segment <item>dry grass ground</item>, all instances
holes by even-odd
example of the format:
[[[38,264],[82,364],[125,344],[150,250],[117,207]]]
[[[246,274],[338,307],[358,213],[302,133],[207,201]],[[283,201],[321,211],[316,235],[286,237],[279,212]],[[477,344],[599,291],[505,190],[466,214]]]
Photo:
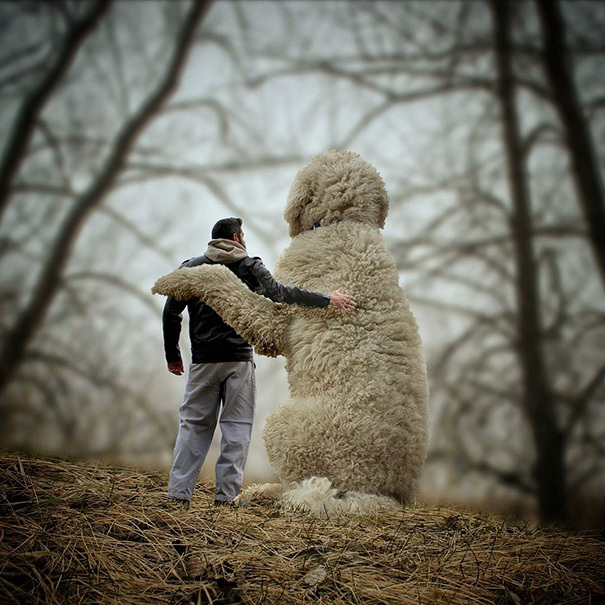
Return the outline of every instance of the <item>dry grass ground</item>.
[[[165,505],[166,475],[124,468],[35,458],[0,451],[0,603],[174,603],[339,603],[346,604],[491,603],[597,603],[605,600],[605,537],[602,532],[541,528],[496,517],[435,506],[418,505],[381,518],[352,518],[316,519],[261,506],[240,509],[214,508],[209,487],[200,486],[188,511]]]

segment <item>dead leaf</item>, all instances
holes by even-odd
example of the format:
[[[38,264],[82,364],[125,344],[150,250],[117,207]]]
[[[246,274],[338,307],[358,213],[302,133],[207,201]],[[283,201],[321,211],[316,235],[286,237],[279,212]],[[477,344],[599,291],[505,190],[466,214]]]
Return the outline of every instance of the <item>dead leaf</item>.
[[[198,557],[191,555],[185,562],[185,568],[187,577],[193,579],[200,579],[204,578],[207,574],[207,567],[203,560]]]
[[[322,566],[318,566],[312,570],[307,573],[303,578],[303,583],[304,583],[310,586],[315,586],[319,584],[325,580],[327,576],[326,568]]]

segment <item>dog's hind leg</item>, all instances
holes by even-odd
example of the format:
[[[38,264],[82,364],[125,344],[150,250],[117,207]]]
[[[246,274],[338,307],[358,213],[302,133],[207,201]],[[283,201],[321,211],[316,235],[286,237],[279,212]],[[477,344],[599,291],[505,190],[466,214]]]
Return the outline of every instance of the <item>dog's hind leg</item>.
[[[279,406],[277,411],[268,417],[263,433],[266,449],[272,466],[282,483],[298,482],[311,477],[328,477],[337,490],[350,490],[373,484],[370,476],[374,471],[368,467],[371,463],[363,449],[363,427],[358,426],[355,417],[338,413],[339,404],[329,397],[317,395],[313,397],[293,397]]]

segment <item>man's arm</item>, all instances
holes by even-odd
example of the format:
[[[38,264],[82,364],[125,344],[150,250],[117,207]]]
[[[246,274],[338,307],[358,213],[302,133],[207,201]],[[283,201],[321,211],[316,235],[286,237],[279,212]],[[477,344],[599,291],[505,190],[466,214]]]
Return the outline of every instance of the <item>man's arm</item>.
[[[164,307],[162,319],[165,354],[169,372],[180,376],[184,371],[181,354],[179,346],[179,342],[182,320],[182,314],[187,304],[187,301],[178,301],[168,297]]]
[[[330,295],[314,292],[304,289],[279,283],[275,279],[259,258],[254,261],[251,270],[259,283],[259,287],[255,291],[275,302],[293,304],[299,304],[314,307],[324,307],[332,304],[342,309],[350,310],[356,307],[353,297],[342,293],[338,289]]]

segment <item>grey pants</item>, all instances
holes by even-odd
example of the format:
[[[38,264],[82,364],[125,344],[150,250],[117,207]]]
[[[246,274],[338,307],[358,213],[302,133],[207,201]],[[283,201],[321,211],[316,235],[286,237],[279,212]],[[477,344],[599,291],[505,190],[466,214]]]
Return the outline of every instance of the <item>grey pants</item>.
[[[175,446],[168,490],[170,496],[190,500],[201,468],[209,450],[221,408],[220,419],[221,436],[220,455],[216,464],[216,500],[233,500],[240,492],[243,480],[243,474],[249,448],[255,412],[256,396],[254,361],[191,364],[183,401],[179,411],[179,430]]]

